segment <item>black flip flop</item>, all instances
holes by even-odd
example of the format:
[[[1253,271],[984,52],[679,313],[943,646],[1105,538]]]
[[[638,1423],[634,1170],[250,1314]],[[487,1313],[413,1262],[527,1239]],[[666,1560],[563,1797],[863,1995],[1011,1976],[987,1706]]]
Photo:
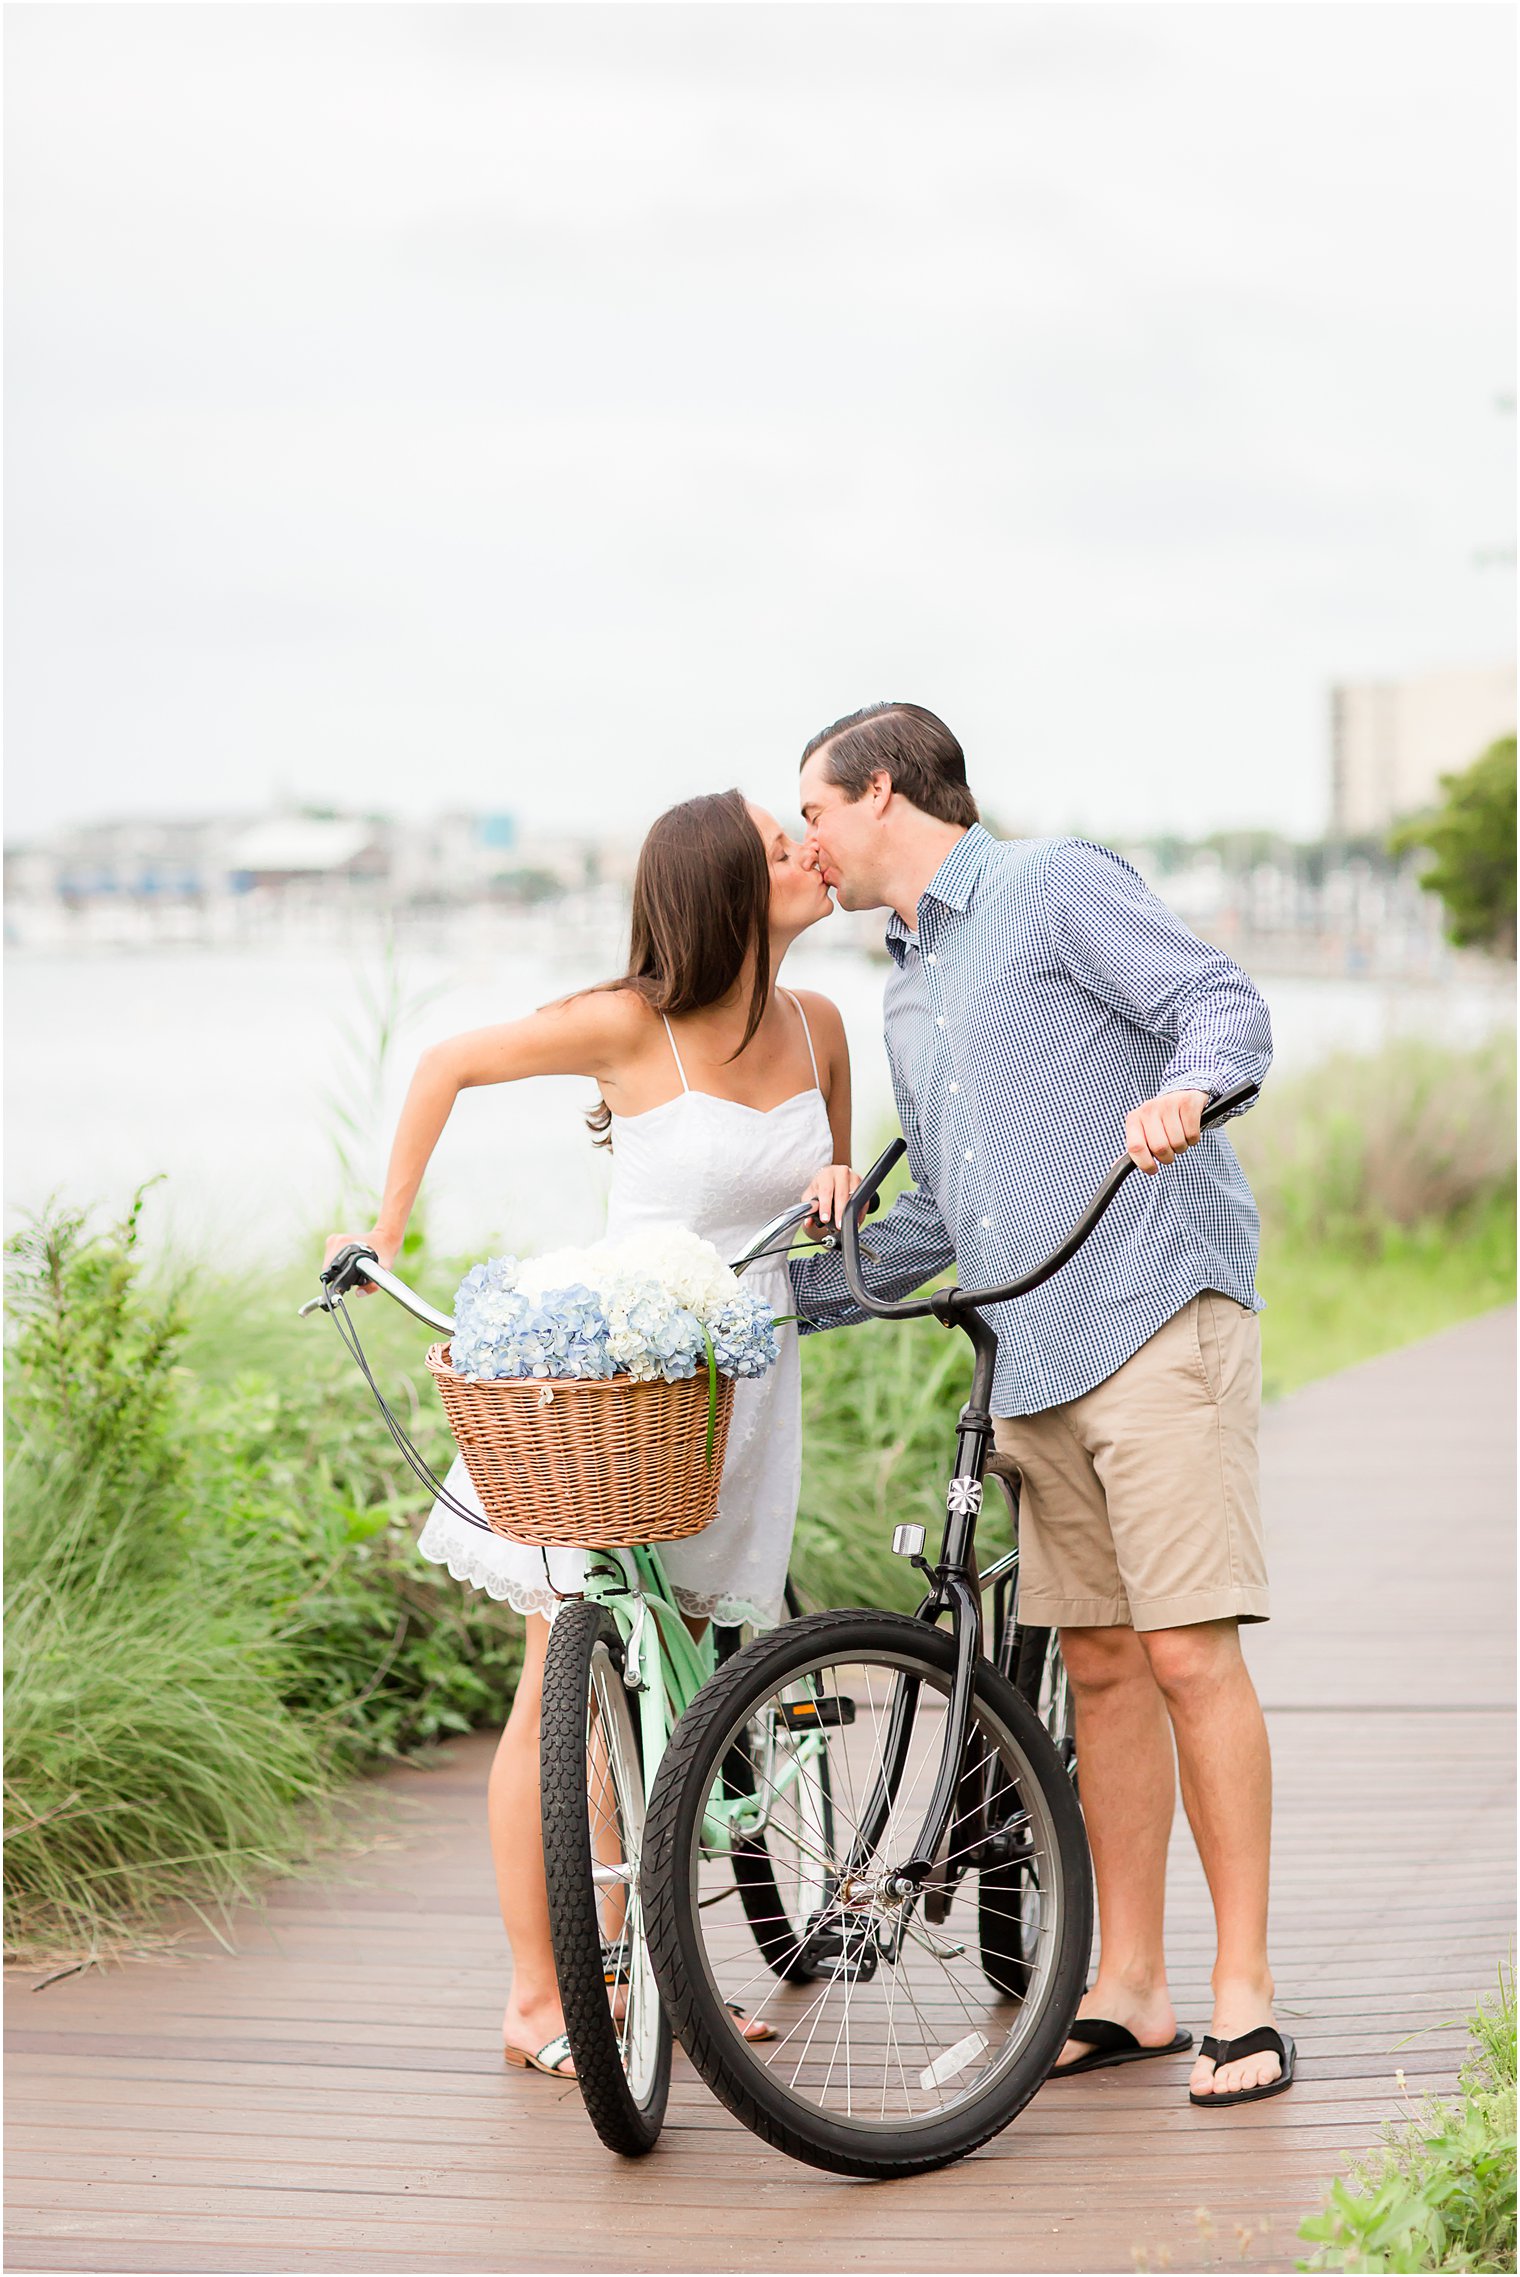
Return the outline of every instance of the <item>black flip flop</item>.
[[[1077,2020],[1068,2035],[1069,2039],[1089,2047],[1092,2052],[1053,2069],[1047,2076],[1051,2079],[1073,2076],[1092,2070],[1188,2052],[1194,2046],[1191,2034],[1179,2028],[1171,2041],[1159,2046],[1145,2046],[1126,2028],[1104,2019],[1085,2017]]]
[[[1254,2054],[1272,2052],[1278,2055],[1282,2068],[1277,2078],[1263,2085],[1222,2094],[1200,2094],[1190,2091],[1190,2103],[1199,2108],[1221,2108],[1267,2098],[1283,2092],[1293,2083],[1296,2061],[1296,2047],[1293,2039],[1268,2026],[1262,2026],[1228,2041],[1205,2035],[1200,2044],[1200,2054],[1213,2060],[1217,2069]]]

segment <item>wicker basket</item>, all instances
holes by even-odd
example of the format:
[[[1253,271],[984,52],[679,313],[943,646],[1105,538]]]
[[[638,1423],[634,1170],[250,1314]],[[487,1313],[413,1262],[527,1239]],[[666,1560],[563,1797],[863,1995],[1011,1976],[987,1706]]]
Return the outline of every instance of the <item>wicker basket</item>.
[[[426,1356],[465,1465],[493,1530],[527,1544],[624,1547],[691,1536],[713,1522],[733,1405],[734,1379],[718,1374],[712,1453],[708,1462],[709,1376],[705,1368],[688,1380],[637,1382],[630,1378],[474,1381],[453,1371],[447,1345],[434,1345]]]

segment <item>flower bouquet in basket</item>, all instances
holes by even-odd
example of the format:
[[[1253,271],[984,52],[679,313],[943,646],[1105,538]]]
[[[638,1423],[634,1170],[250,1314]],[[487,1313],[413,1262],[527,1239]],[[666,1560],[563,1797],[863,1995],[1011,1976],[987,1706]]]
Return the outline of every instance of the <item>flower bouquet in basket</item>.
[[[470,1269],[457,1292],[452,1343],[431,1348],[427,1359],[472,1482],[491,1525],[511,1538],[532,1543],[622,1546],[697,1533],[715,1517],[736,1378],[764,1375],[780,1355],[776,1324],[768,1306],[744,1287],[710,1244],[682,1228],[648,1230],[594,1249],[557,1251],[532,1260],[496,1259]]]

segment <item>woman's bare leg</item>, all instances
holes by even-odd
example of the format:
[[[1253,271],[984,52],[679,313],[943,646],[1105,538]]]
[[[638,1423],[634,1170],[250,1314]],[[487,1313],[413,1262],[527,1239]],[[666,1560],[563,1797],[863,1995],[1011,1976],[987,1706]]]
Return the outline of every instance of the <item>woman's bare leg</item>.
[[[504,2042],[534,2052],[564,2031],[564,2019],[554,1964],[543,1853],[539,1749],[543,1674],[550,1624],[541,1615],[527,1615],[524,1664],[509,1717],[493,1761],[488,1788],[488,1821],[502,1917],[512,1954],[513,1974],[503,2021]],[[707,1620],[687,1615],[688,1629],[699,1639]],[[764,2025],[745,2025],[746,2037],[770,2037]],[[595,1764],[601,1752],[594,1741],[590,1770],[595,1790]],[[608,1839],[615,1845],[615,1833],[594,1845],[600,1856]]]
[[[512,1707],[494,1758],[488,1788],[488,1821],[502,1917],[512,1955],[513,1973],[503,2023],[504,2041],[532,2053],[563,2032],[564,2022],[553,1958],[542,1841],[539,1744],[543,1671],[550,1625],[541,1615],[527,1615],[524,1663]]]

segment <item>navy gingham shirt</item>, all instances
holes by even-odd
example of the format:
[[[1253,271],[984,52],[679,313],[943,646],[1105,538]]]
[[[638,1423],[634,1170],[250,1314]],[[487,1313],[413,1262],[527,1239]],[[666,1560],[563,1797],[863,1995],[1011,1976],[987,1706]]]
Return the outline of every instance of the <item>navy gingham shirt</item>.
[[[999,842],[977,825],[955,843],[918,904],[916,936],[894,912],[885,935],[893,964],[884,1001],[886,1043],[913,1184],[865,1234],[868,1285],[888,1298],[904,1297],[953,1264],[963,1287],[997,1285],[1033,1268],[1071,1227],[1124,1147],[1126,1112],[1163,1091],[1221,1092],[1246,1079],[1261,1083],[1271,1059],[1267,1004],[1238,965],[1191,934],[1119,855],[1079,838]],[[1133,1174],[1079,1255],[1034,1293],[986,1311],[999,1339],[993,1412],[1015,1417],[1071,1401],[1105,1380],[1190,1299],[1209,1288],[1260,1311],[1254,1281],[1260,1220],[1230,1142],[1217,1127],[1155,1175]],[[802,1333],[858,1321],[838,1257],[819,1253],[791,1264]]]

